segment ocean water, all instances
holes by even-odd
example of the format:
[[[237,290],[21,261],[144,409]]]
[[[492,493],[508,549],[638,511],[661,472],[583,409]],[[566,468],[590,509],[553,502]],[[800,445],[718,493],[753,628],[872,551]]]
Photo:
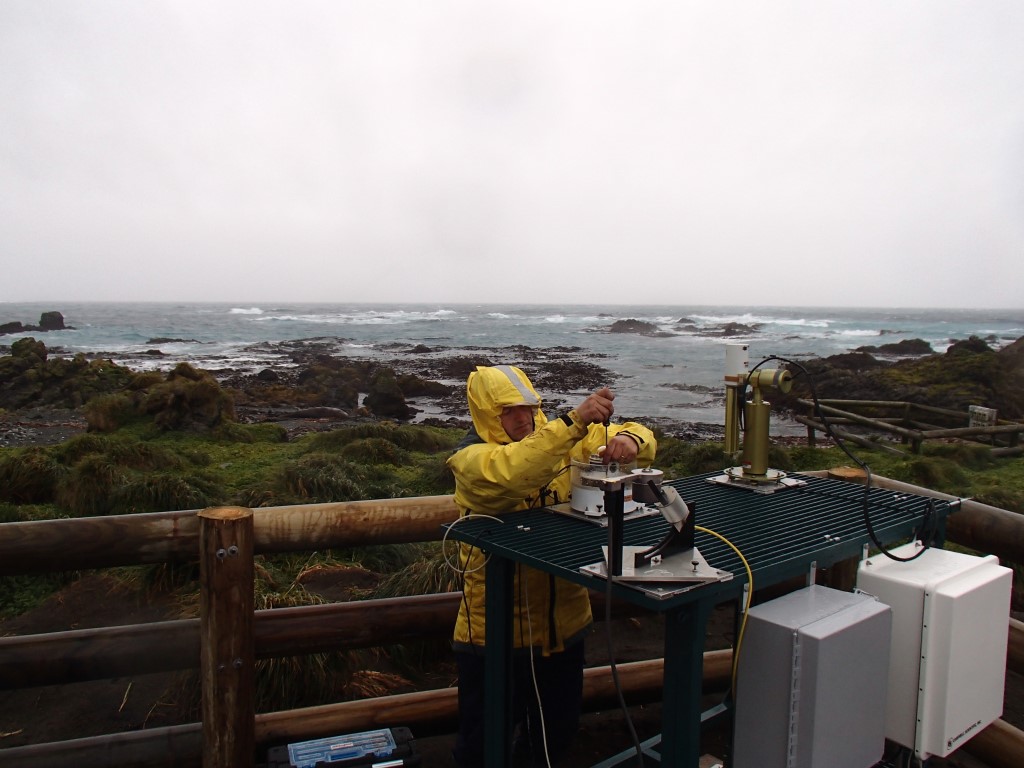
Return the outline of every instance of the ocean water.
[[[722,423],[722,393],[726,343],[746,343],[751,367],[770,355],[798,361],[917,337],[928,342],[936,352],[944,352],[953,341],[979,335],[997,349],[1024,336],[1024,310],[936,309],[849,309],[715,306],[464,304],[332,304],[270,303],[257,305],[220,303],[0,303],[0,322],[38,323],[41,312],[58,310],[73,330],[0,336],[0,350],[19,337],[31,335],[45,342],[55,355],[102,354],[135,369],[169,369],[181,360],[209,370],[236,369],[251,370],[294,365],[286,351],[275,347],[274,342],[314,339],[325,340],[334,354],[362,358],[392,358],[419,344],[432,348],[435,357],[485,350],[491,360],[518,362],[507,348],[516,344],[534,348],[572,347],[613,373],[613,382],[593,382],[593,388],[609,383],[616,392],[616,412],[636,418],[657,417],[683,422]],[[606,331],[616,320],[640,320],[658,327],[658,335],[614,334]],[[750,331],[724,339],[720,331],[730,322],[749,327]],[[540,393],[573,397],[582,392]]]

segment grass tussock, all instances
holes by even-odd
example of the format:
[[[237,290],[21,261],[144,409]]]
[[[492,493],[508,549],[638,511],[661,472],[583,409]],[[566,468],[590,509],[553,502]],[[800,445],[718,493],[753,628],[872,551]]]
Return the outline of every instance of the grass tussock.
[[[403,544],[385,544],[355,548],[343,548],[331,550],[332,557],[341,562],[356,564],[369,571],[381,574],[389,574],[401,570],[430,556],[433,550],[437,545],[433,543],[407,543]]]
[[[353,425],[310,436],[308,445],[311,452],[338,452],[353,442],[370,439],[387,441],[406,451],[421,453],[434,453],[451,450],[462,436],[454,431],[415,425],[399,425],[385,421]]]
[[[90,431],[98,433],[113,433],[121,428],[139,421],[142,417],[138,407],[138,398],[126,393],[115,393],[96,397],[87,402],[83,408],[83,412]]]
[[[401,498],[414,495],[406,485],[397,481],[396,475],[385,465],[365,464],[350,460],[342,456],[323,453],[313,453],[301,457],[283,466],[276,482],[268,489],[263,489],[263,494],[268,492],[279,503],[323,503],[385,498]]]
[[[401,448],[392,441],[382,438],[362,438],[344,445],[339,452],[340,456],[353,462],[364,464],[385,464],[395,466],[403,465],[409,461],[410,452]]]
[[[367,597],[379,599],[416,595],[444,593],[461,590],[461,580],[458,574],[445,559],[440,547],[435,545],[429,550],[423,552],[420,558],[387,575]]]
[[[68,472],[67,468],[59,462],[43,448],[27,448],[19,451],[0,454],[0,501],[16,504],[46,503],[54,500],[57,489],[64,480]]]
[[[333,652],[257,660],[256,668],[256,708],[258,712],[272,711],[330,703],[344,697],[343,692],[357,667],[348,652]]]
[[[115,436],[88,432],[70,438],[61,444],[46,449],[56,460],[66,465],[72,465],[86,456],[93,454],[103,454],[114,451],[116,443],[125,442],[130,439],[125,436]]]
[[[366,469],[338,456],[318,453],[306,456],[285,466],[281,473],[281,483],[286,490],[295,497],[311,502],[348,501],[363,498],[363,486],[367,477]]]
[[[909,482],[928,488],[948,493],[955,494],[967,484],[967,475],[962,466],[953,460],[943,457],[918,457],[906,462],[906,476]]]
[[[143,414],[151,417],[157,428],[164,430],[188,428],[196,426],[213,428],[226,421],[235,421],[234,401],[228,392],[223,389],[210,373],[196,369],[187,363],[179,363],[167,376],[167,380],[149,388],[142,399],[140,408]]]
[[[958,441],[946,443],[924,444],[923,455],[947,460],[953,462],[965,470],[980,471],[994,467],[1000,460],[993,456],[988,446],[975,443]]]
[[[120,488],[126,483],[127,475],[122,467],[101,454],[90,454],[75,464],[57,491],[57,503],[77,516],[86,516],[107,515],[113,511],[115,502],[113,491]]]
[[[122,485],[113,496],[112,511],[117,514],[202,509],[213,505],[218,491],[214,483],[200,475],[185,477],[177,474],[164,472],[142,474],[134,476]]]
[[[193,468],[189,460],[165,447],[134,440],[108,438],[99,442],[89,439],[67,449],[65,455],[74,460],[57,485],[54,496],[58,504],[75,516],[83,516],[196,509],[217,504],[219,493],[217,483],[198,469]]]
[[[192,593],[200,575],[199,563],[195,561],[188,562],[160,563],[144,567],[139,578],[140,587],[151,594],[172,593]],[[190,612],[186,612],[188,616],[198,615],[197,609],[194,614]]]
[[[0,502],[0,524],[10,522],[19,522],[23,520],[19,505],[6,502]]]

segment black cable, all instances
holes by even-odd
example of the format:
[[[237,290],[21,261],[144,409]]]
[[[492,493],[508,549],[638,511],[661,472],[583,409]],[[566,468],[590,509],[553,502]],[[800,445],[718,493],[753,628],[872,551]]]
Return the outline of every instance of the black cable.
[[[919,531],[924,530],[925,523],[930,523],[931,533],[927,542],[922,540],[922,549],[913,555],[908,557],[895,555],[885,547],[879,539],[871,522],[869,498],[872,487],[872,474],[868,465],[853,454],[847,447],[844,441],[835,434],[827,417],[821,409],[813,378],[807,370],[800,364],[782,357],[772,355],[761,361],[751,372],[764,363],[770,360],[777,360],[800,370],[807,378],[814,406],[814,414],[823,424],[826,433],[847,456],[865,472],[865,480],[862,504],[865,527],[871,541],[880,552],[890,559],[901,562],[909,562],[919,557],[931,547],[937,527],[934,511],[934,502],[929,502],[929,507],[924,516]]]
[[[466,614],[467,620],[468,642],[472,646],[472,616],[466,592],[466,584],[465,577],[469,562],[475,545],[469,545],[470,549],[466,554],[459,573],[459,578],[461,582],[462,603]],[[461,560],[461,548],[464,544],[459,543]]]

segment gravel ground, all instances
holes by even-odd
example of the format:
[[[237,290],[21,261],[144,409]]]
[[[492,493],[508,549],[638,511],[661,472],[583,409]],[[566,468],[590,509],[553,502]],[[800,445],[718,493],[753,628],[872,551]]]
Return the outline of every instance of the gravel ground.
[[[79,412],[68,409],[29,409],[12,412],[0,412],[0,447],[19,447],[33,445],[46,445],[57,444],[75,435],[84,433],[88,427],[84,418]]]

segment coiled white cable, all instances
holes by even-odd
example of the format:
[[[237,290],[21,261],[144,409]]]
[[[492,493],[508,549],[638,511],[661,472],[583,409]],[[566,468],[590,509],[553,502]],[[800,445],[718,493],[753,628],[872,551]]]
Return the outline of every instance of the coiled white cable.
[[[456,564],[453,563],[446,549],[449,534],[459,522],[472,518],[484,518],[504,523],[504,520],[495,516],[477,513],[470,513],[455,520],[446,529],[441,542],[441,548],[444,564],[461,576],[465,576],[468,573],[474,573],[484,568],[489,561],[490,556],[486,557],[483,563],[477,567],[470,570],[464,570]]]

